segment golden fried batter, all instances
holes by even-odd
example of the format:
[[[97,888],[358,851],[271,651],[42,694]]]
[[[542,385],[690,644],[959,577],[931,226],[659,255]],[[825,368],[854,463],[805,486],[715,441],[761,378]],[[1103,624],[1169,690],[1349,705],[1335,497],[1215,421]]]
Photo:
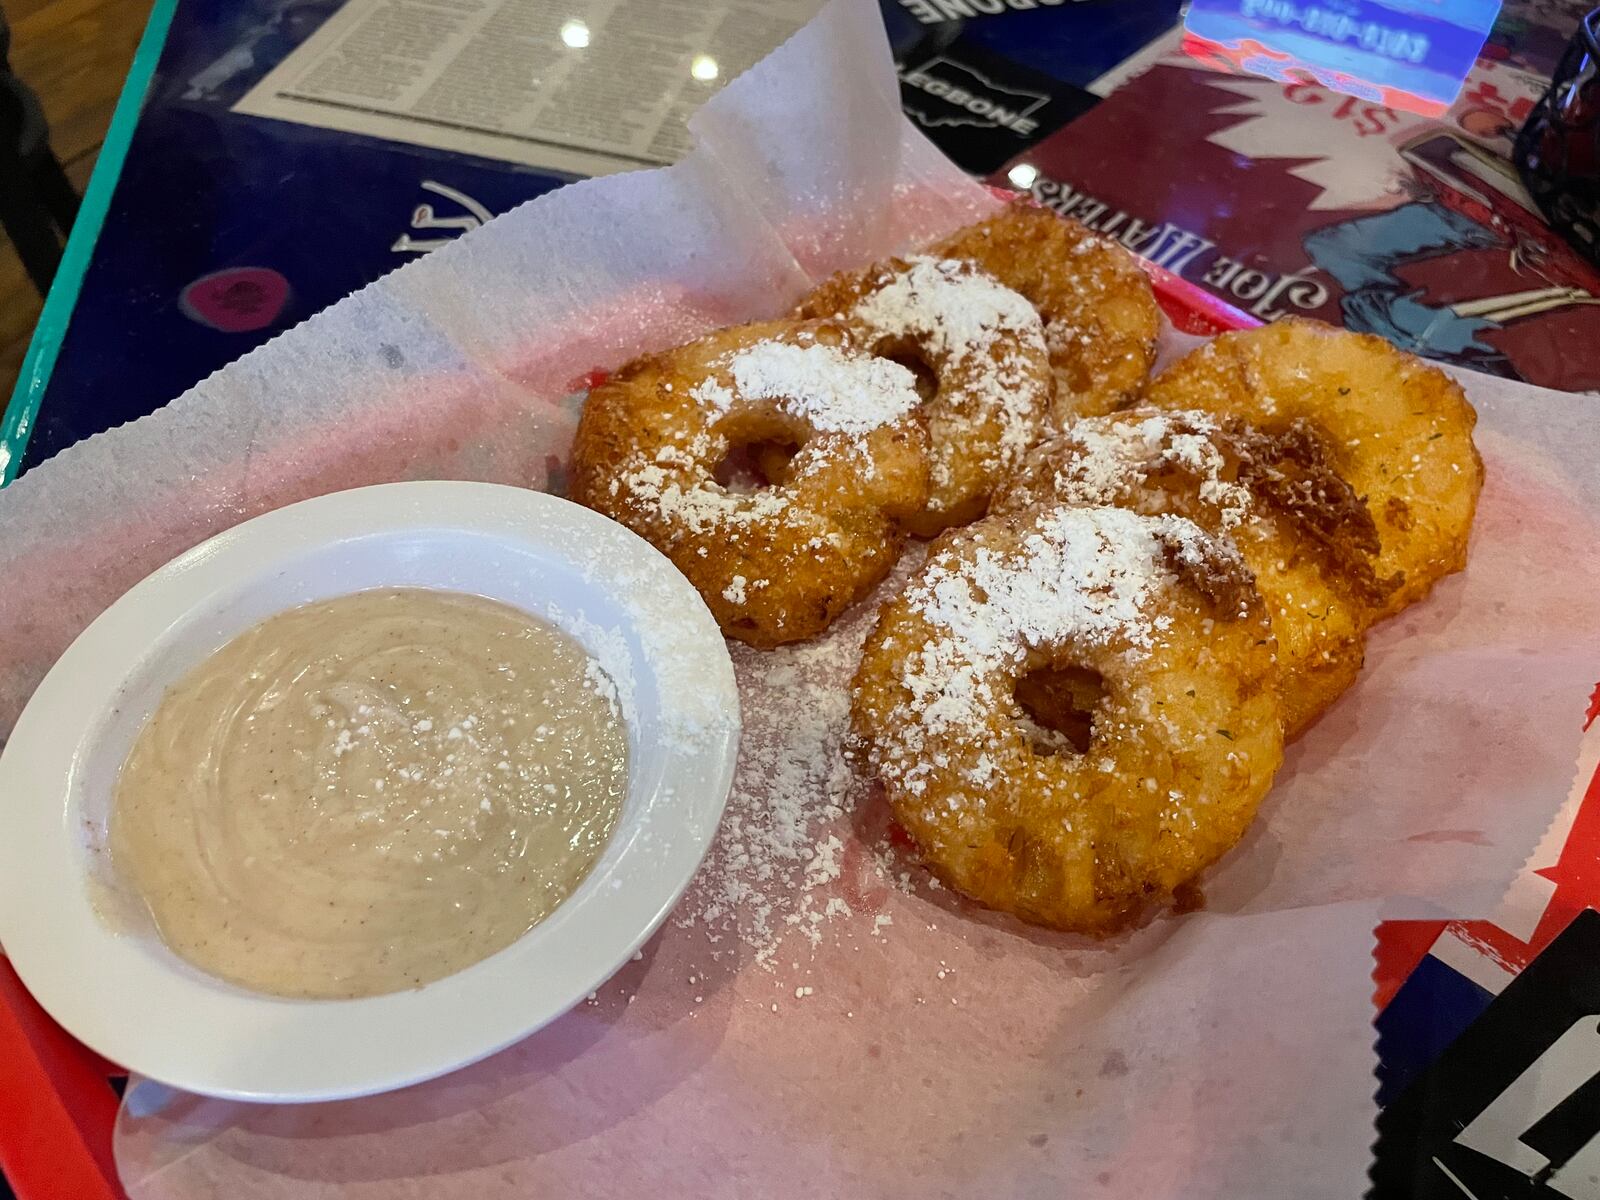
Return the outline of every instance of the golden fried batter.
[[[930,435],[930,496],[926,510],[907,523],[913,532],[925,537],[982,515],[994,488],[1043,434],[1053,385],[1040,315],[1025,299],[970,262],[917,256],[908,260],[892,259],[860,271],[836,275],[803,300],[797,312],[803,317],[845,319],[868,350],[925,371],[925,399],[921,412]]]
[[[1101,414],[1122,406],[1144,382],[1154,359],[1161,318],[1149,281],[1134,256],[1114,241],[1098,236],[1078,222],[1024,202],[1016,202],[993,217],[963,229],[934,245],[928,253],[977,263],[1036,307],[1044,322],[1047,347],[1055,377],[1054,413],[1063,422],[1072,416]]]
[[[902,539],[896,522],[923,510],[928,488],[927,434],[913,413],[920,402],[910,370],[851,347],[846,329],[833,322],[762,323],[721,331],[676,349],[635,359],[590,393],[574,446],[572,498],[627,525],[667,554],[699,591],[726,634],[759,647],[812,637],[883,578],[897,557]],[[719,468],[741,449],[759,460],[779,444],[795,450],[770,487],[746,491],[718,480]]]
[[[1142,516],[1122,509],[1059,506],[994,516],[943,537],[902,596],[884,606],[854,681],[852,723],[858,753],[883,784],[896,817],[940,879],[988,906],[1062,929],[1104,934],[1133,919],[1150,904],[1165,902],[1240,839],[1282,760],[1282,731],[1270,620],[1235,549],[1181,518]],[[1096,694],[1084,751],[1072,748],[1058,714],[1023,707]],[[1045,670],[1064,683],[1028,687]]]
[[[1166,409],[1195,409],[1244,420],[1273,435],[1305,422],[1331,447],[1332,465],[1365,503],[1375,523],[1380,545],[1374,566],[1378,577],[1393,586],[1376,615],[1385,617],[1422,598],[1438,579],[1465,566],[1468,538],[1484,471],[1471,434],[1477,417],[1458,385],[1441,371],[1371,335],[1350,333],[1306,319],[1287,319],[1259,329],[1224,334],[1169,367],[1145,389],[1148,403]]]
[[[1371,560],[1378,542],[1371,518],[1345,482],[1332,472],[1313,432],[1302,426],[1276,437],[1202,413],[1136,408],[1103,417],[1081,419],[1028,455],[1021,472],[996,496],[991,511],[1005,512],[1049,502],[1091,506],[1110,504],[1147,515],[1173,514],[1235,544],[1265,601],[1277,639],[1286,737],[1297,736],[1355,681],[1363,661],[1365,629],[1385,596],[1373,578]]]

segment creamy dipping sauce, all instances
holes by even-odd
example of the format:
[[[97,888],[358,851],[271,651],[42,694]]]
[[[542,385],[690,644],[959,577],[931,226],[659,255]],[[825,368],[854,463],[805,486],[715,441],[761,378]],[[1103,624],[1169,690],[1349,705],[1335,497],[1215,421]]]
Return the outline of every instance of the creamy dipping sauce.
[[[511,944],[572,894],[604,850],[626,792],[627,742],[611,683],[584,649],[564,632],[513,608],[474,596],[418,589],[356,593],[277,614],[232,641],[172,686],[135,741],[117,782],[109,827],[114,871],[140,894],[167,945],[197,967],[250,989],[293,997],[352,998],[412,988],[458,971]]]

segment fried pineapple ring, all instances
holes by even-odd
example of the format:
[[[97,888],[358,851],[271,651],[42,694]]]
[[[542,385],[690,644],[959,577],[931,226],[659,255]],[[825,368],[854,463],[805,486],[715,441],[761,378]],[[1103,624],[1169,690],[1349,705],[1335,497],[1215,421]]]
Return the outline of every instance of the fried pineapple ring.
[[[1153,363],[1161,318],[1149,281],[1133,255],[1115,242],[1092,233],[1080,223],[1020,201],[992,217],[956,232],[930,249],[935,256],[973,261],[1032,303],[1041,315],[1055,383],[1054,413],[1060,422],[1077,415],[1103,414],[1123,405],[1143,383]]]
[[[1005,512],[1046,503],[1085,506],[1112,505],[1150,516],[1168,514],[1184,517],[1236,546],[1265,601],[1277,642],[1286,738],[1297,736],[1355,681],[1363,662],[1365,629],[1387,595],[1375,579],[1371,561],[1378,545],[1373,520],[1347,484],[1330,469],[1325,448],[1303,424],[1276,436],[1200,413],[1136,408],[1101,418],[1083,418],[1029,454],[1020,473],[994,499],[992,511]]]
[[[1374,563],[1377,576],[1394,585],[1375,615],[1388,616],[1424,597],[1438,579],[1465,567],[1469,534],[1483,480],[1483,465],[1471,437],[1477,416],[1458,385],[1441,371],[1371,335],[1346,332],[1310,320],[1290,318],[1259,329],[1224,334],[1173,364],[1147,386],[1146,401],[1166,409],[1197,409],[1249,422],[1272,435],[1304,421],[1331,447],[1334,468],[1365,502],[1376,525],[1380,546]]]
[[[927,436],[913,412],[920,402],[910,370],[851,347],[846,329],[830,322],[773,322],[724,330],[679,348],[633,360],[589,394],[574,444],[572,498],[629,526],[668,555],[698,589],[726,634],[757,646],[772,646],[813,636],[884,577],[902,543],[896,522],[923,510],[927,494]],[[743,494],[717,481],[716,472],[734,450],[763,443],[798,447],[773,486]]]
[[[1105,934],[1164,901],[1233,846],[1245,831],[1282,760],[1282,735],[1270,621],[1237,551],[1180,517],[1146,517],[1120,509],[1058,507],[995,516],[944,536],[901,597],[885,605],[867,642],[853,688],[852,723],[857,753],[883,783],[895,815],[939,878],[980,903],[1061,929]],[[1041,669],[1070,680],[1074,671],[1100,683],[1086,749],[1080,754],[1041,734],[1017,697]],[[1069,687],[1034,689],[1034,695],[1073,695]]]
[[[1040,316],[1027,301],[972,263],[918,256],[835,276],[801,302],[800,317],[845,319],[872,353],[925,367],[932,379],[921,411],[930,435],[930,496],[926,510],[907,523],[912,532],[926,537],[983,515],[992,491],[1043,433],[1053,386]]]

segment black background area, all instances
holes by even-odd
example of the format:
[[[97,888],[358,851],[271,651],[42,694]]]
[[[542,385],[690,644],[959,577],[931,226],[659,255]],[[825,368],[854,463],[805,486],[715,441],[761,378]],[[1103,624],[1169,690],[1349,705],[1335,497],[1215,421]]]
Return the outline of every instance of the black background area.
[[[1453,1143],[1453,1139],[1577,1021],[1600,1013],[1600,913],[1586,909],[1537,957],[1396,1101],[1380,1114],[1369,1200],[1523,1200],[1566,1200],[1536,1177],[1531,1178],[1469,1148]],[[1599,1078],[1584,1085],[1518,1137],[1551,1160],[1548,1175],[1600,1131],[1600,1082]]]
[[[897,68],[902,75],[940,58],[968,69],[1001,88],[1043,95],[1047,100],[1027,115],[1038,123],[1035,130],[1025,135],[1000,126],[985,128],[972,125],[940,125],[930,128],[914,114],[919,112],[930,118],[964,115],[957,106],[901,81],[901,101],[913,123],[966,172],[986,175],[1098,103],[1097,98],[1085,89],[1044,74],[1003,57],[959,35],[957,27],[940,28],[897,56]],[[966,74],[941,70],[936,65],[928,74],[960,86],[968,86]],[[1018,99],[996,92],[992,98],[1001,103]]]

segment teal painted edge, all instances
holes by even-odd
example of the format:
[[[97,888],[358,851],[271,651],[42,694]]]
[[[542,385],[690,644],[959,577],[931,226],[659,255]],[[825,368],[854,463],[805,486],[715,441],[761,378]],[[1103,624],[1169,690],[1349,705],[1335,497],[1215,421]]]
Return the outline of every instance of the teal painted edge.
[[[156,68],[179,0],[156,0],[120,95],[60,264],[23,362],[18,382],[0,421],[0,488],[14,480],[76,303]]]

